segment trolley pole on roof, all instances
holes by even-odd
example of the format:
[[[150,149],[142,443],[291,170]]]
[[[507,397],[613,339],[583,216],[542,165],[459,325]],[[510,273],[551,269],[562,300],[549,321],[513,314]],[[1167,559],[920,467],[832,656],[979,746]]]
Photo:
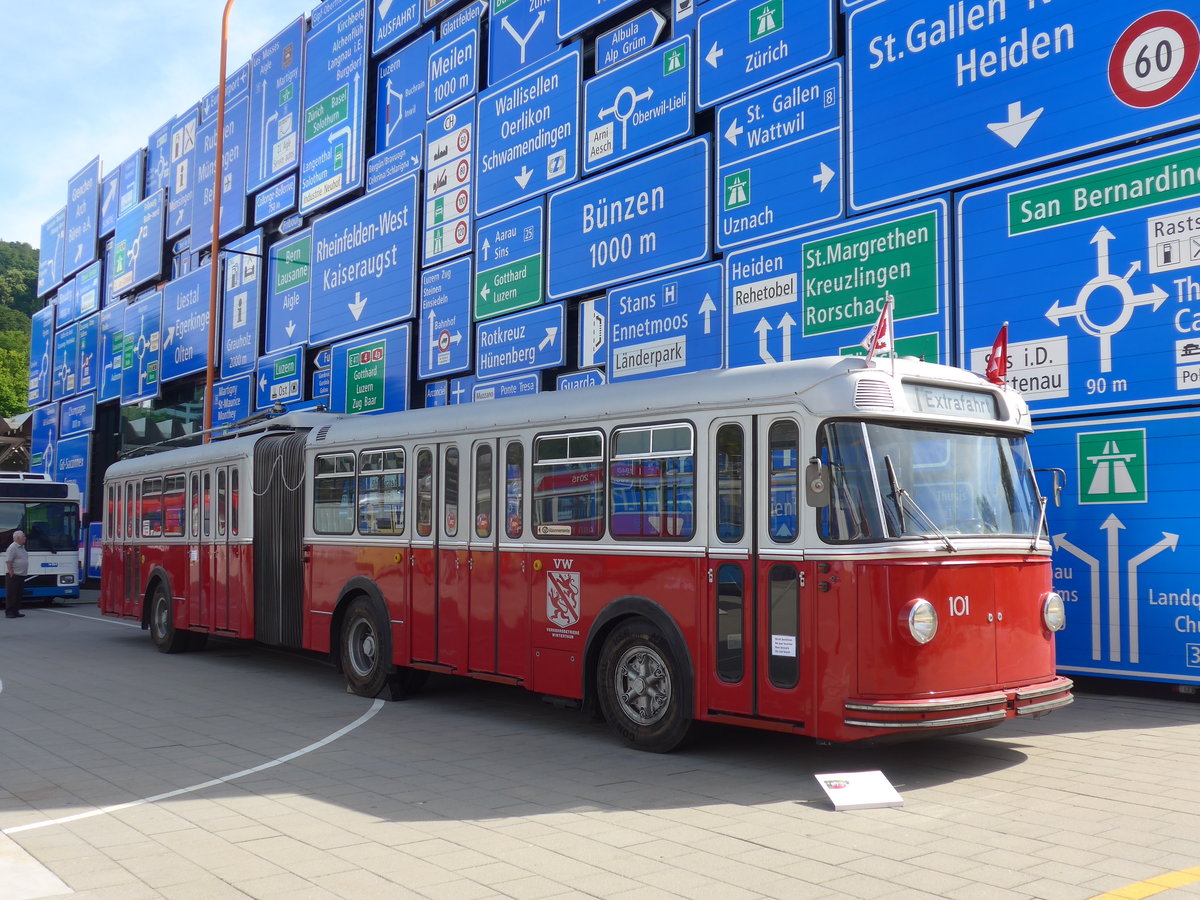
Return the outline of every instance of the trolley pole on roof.
[[[208,349],[204,403],[203,441],[209,443],[213,421],[213,393],[215,378],[215,365],[219,276],[218,269],[220,246],[221,191],[223,172],[223,142],[226,101],[226,77],[229,16],[235,0],[227,0],[224,8],[221,30],[216,133],[216,156],[213,182],[214,200],[211,257]]]

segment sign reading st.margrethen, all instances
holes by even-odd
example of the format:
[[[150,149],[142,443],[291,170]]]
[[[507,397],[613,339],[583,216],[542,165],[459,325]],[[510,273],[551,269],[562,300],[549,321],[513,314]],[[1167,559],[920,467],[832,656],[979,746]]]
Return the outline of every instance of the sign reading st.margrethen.
[[[804,243],[804,294],[803,333],[807,336],[869,326],[876,320],[887,298],[893,299],[893,314],[897,320],[935,313],[938,305],[938,253],[941,242],[936,212],[925,213],[811,242]]]

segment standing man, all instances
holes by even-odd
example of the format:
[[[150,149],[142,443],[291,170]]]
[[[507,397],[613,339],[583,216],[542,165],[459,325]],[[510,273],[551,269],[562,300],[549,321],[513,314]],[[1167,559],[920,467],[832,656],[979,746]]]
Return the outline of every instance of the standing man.
[[[24,531],[17,530],[13,534],[13,540],[5,553],[6,573],[6,618],[25,617],[19,610],[23,598],[24,584],[28,569],[28,553],[25,548],[26,538]]]

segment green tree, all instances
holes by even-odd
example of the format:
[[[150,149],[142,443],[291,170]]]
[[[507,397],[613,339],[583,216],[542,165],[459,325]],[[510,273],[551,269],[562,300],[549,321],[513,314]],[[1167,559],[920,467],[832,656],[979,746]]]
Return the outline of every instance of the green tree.
[[[25,411],[27,407],[30,331],[30,317],[41,304],[36,295],[38,252],[27,243],[0,241],[0,416],[9,417]]]

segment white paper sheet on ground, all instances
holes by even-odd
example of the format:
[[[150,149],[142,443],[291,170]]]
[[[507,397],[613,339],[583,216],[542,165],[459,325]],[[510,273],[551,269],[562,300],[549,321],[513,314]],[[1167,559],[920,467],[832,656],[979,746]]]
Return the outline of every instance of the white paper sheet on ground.
[[[905,802],[880,770],[862,772],[818,774],[815,777],[832,802],[836,811],[901,806]]]

